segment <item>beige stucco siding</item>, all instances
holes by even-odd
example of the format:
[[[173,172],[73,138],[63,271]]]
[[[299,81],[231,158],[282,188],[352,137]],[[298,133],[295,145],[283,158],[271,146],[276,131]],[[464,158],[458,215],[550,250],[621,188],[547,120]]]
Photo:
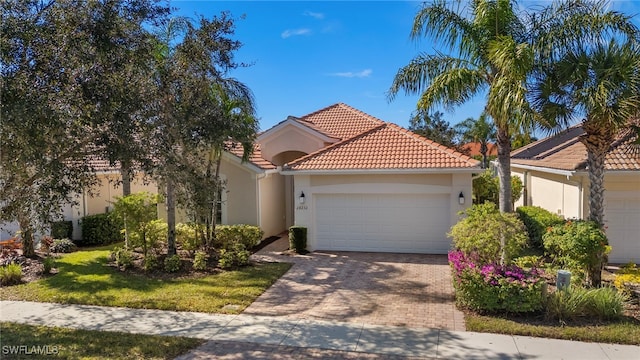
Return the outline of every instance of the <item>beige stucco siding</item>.
[[[226,200],[223,206],[223,212],[226,212],[226,224],[245,224],[259,226],[258,216],[257,187],[257,178],[256,174],[241,164],[223,159],[220,171],[227,181],[226,186]]]
[[[582,176],[570,176],[551,174],[530,170],[526,172],[526,180],[524,176],[525,172],[519,169],[512,169],[512,174],[518,176],[522,179],[526,189],[526,200],[523,195],[519,200],[514,203],[516,207],[524,205],[535,206],[541,207],[566,218],[581,218],[583,214],[581,199],[581,186],[584,187],[584,182]]]
[[[113,208],[113,203],[116,197],[122,197],[121,175],[116,173],[109,174],[97,174],[98,184],[91,190],[92,195],[87,194],[85,197],[86,207],[86,215],[91,215],[104,213]],[[145,178],[142,174],[136,175],[131,183],[131,193],[146,191],[154,194],[158,192],[158,188],[155,182]]]
[[[265,237],[276,235],[286,230],[285,217],[285,193],[284,176],[279,174],[268,174],[258,180],[259,188],[260,224],[260,226],[264,232]]]

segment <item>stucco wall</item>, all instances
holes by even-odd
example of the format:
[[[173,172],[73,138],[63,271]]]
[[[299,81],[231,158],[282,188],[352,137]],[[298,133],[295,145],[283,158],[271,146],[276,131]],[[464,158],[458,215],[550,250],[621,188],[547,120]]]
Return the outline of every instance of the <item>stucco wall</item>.
[[[227,180],[226,189],[226,200],[222,207],[226,210],[226,224],[245,224],[259,226],[258,216],[257,189],[256,174],[242,165],[223,159],[220,171]]]
[[[286,230],[285,217],[285,191],[284,176],[279,174],[269,174],[259,180],[260,220],[260,226],[264,232],[264,237],[274,236]]]
[[[262,157],[270,161],[277,155],[289,151],[297,151],[308,154],[326,146],[326,143],[321,139],[292,125],[287,125],[276,133],[275,133],[260,140]]]
[[[529,170],[525,179],[523,170],[512,168],[512,175],[520,176],[526,188],[526,192],[519,200],[514,203],[516,207],[524,205],[535,206],[541,207],[566,218],[582,218],[584,209],[581,199],[581,192],[580,187],[584,188],[584,179],[580,176],[570,176],[551,174]]]

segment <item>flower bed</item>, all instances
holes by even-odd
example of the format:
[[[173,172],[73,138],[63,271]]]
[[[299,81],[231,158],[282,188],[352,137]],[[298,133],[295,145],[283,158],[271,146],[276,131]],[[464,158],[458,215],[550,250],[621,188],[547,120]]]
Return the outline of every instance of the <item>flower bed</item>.
[[[510,313],[523,312],[530,312],[542,310],[545,298],[544,292],[545,282],[541,276],[542,272],[537,269],[526,270],[514,265],[503,266],[496,264],[479,264],[473,256],[467,256],[461,251],[451,251],[449,255],[449,262],[453,268],[454,286],[456,293],[456,302],[462,307],[477,311],[492,312],[506,312]]]

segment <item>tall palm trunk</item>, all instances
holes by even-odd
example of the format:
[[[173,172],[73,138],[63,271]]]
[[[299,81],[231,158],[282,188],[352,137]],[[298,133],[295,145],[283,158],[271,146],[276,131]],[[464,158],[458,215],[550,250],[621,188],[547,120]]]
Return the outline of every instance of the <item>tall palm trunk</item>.
[[[168,251],[168,255],[171,256],[176,254],[176,245],[175,241],[176,237],[175,235],[176,217],[175,194],[175,186],[172,179],[167,179],[166,188],[167,197],[166,201],[167,211],[167,220],[168,230],[167,239]]]
[[[488,156],[487,158],[488,147],[486,142],[482,141],[481,144],[480,148],[480,152],[482,156],[482,168],[484,168],[484,169],[488,168]]]
[[[498,175],[500,183],[499,198],[499,208],[502,213],[508,213],[513,212],[512,196],[511,177],[510,160],[511,144],[508,130],[501,128],[499,128],[497,132],[498,162]]]

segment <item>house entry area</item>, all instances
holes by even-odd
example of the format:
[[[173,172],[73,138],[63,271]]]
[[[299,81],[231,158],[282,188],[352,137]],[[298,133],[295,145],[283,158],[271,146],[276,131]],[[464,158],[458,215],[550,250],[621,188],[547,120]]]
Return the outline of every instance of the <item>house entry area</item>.
[[[416,253],[446,254],[450,247],[450,240],[445,238],[450,226],[450,194],[316,194],[315,198],[316,234],[316,246],[318,250],[358,251],[373,252]]]

